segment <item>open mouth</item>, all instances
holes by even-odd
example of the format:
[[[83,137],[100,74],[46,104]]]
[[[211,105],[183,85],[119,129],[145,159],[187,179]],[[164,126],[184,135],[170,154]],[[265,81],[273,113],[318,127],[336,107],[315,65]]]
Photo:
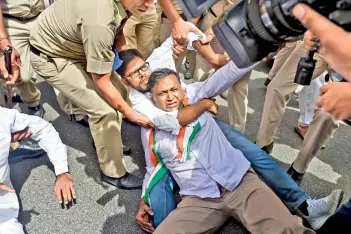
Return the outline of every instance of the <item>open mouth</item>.
[[[147,11],[148,10],[140,9],[141,8],[137,9],[142,13],[146,13]]]
[[[169,109],[173,109],[178,107],[178,102],[174,102],[172,103],[171,103],[167,105]]]

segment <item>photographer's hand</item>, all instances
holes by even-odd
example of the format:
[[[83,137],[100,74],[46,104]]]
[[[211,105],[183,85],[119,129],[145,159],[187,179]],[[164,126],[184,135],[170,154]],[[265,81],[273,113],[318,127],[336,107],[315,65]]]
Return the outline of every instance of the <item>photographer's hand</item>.
[[[294,16],[302,22],[308,30],[307,35],[314,35],[319,39],[321,44],[317,52],[322,55],[325,60],[334,70],[345,78],[349,81],[351,81],[351,33],[347,32],[340,27],[336,25],[323,16],[318,13],[305,4],[298,4],[294,7],[293,12]]]
[[[329,113],[337,119],[339,120],[343,120],[347,119],[351,117],[351,83],[347,82],[334,82],[323,86],[320,90],[320,97],[316,105],[324,111]]]

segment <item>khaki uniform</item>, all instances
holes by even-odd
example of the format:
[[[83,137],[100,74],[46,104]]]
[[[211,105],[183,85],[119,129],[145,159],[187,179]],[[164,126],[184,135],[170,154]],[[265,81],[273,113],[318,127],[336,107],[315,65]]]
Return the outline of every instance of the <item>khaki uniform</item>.
[[[282,49],[276,54],[274,61],[273,66],[270,71],[268,77],[268,79],[273,80],[276,75],[280,69],[284,64],[294,50],[297,44],[297,42],[288,42],[290,43],[286,43]]]
[[[97,91],[90,73],[107,74],[111,72],[114,59],[113,47],[117,33],[121,30],[120,24],[127,15],[121,3],[117,0],[61,0],[56,2],[38,17],[37,21],[31,32],[30,43],[36,49],[31,52],[32,65],[36,72],[64,95],[84,110],[89,117],[90,130],[94,139],[101,169],[105,175],[112,177],[122,177],[126,172],[123,156],[121,134],[122,114],[111,107]],[[124,98],[127,99],[127,90],[115,72],[111,73],[111,81]]]
[[[154,233],[157,234],[181,234],[216,233],[219,228],[232,216],[241,223],[250,233],[257,234],[268,234],[272,233],[279,234],[289,233],[314,234],[315,232],[303,226],[302,221],[299,217],[292,215],[279,199],[258,177],[255,173],[249,171],[244,176],[237,188],[233,191],[225,191],[222,197],[218,198],[206,198],[202,199],[195,196],[184,196],[176,209],[170,213],[168,217],[158,226]]]
[[[155,8],[152,8],[147,14],[143,16],[132,16],[128,19],[126,24],[124,27],[124,34],[128,47],[128,48],[132,48],[137,49],[143,56],[146,60],[150,56],[155,47],[154,45],[153,34],[154,27],[156,23],[157,17]]]
[[[16,86],[16,90],[25,104],[31,107],[39,106],[41,93],[36,86],[36,76],[30,63],[30,49],[29,38],[30,32],[36,18],[45,8],[44,0],[30,0],[32,1],[24,0],[5,0],[0,2],[2,11],[4,16],[4,24],[9,37],[15,49],[18,51],[23,67],[21,67],[21,78],[23,82]]]
[[[285,108],[290,98],[290,95],[297,89],[298,85],[294,83],[294,80],[298,63],[301,57],[306,55],[307,51],[303,47],[303,42],[299,41],[290,55],[267,88],[267,92],[259,131],[257,137],[257,143],[261,148],[272,143],[277,129],[284,114]],[[303,174],[307,169],[309,163],[319,150],[328,140],[338,126],[338,122],[329,114],[319,109],[316,109],[314,117],[311,123],[298,156],[294,164],[294,169]],[[315,70],[313,74],[313,79],[319,77],[326,69],[326,63],[317,53],[314,57],[317,61]]]

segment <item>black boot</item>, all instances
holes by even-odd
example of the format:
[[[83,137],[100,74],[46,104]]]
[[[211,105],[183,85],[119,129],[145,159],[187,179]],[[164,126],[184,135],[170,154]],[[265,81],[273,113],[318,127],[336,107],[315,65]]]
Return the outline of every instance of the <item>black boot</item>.
[[[40,157],[44,155],[45,155],[46,152],[41,148],[40,148],[38,144],[29,142],[30,141],[24,140],[23,141],[19,141],[19,146],[15,150],[10,152],[9,155],[9,163],[16,163],[21,161],[25,159],[30,159]]]
[[[261,148],[261,149],[267,153],[267,154],[271,154],[273,149],[274,142],[272,142],[272,143],[268,145]]]
[[[119,188],[128,190],[135,189],[141,189],[142,187],[143,181],[142,179],[127,172],[125,175],[119,178],[115,178],[107,176],[102,172],[101,173],[101,179],[107,183],[108,183]]]
[[[37,116],[38,117],[43,118],[44,114],[44,112],[43,108],[39,105],[38,106],[32,107],[28,107],[28,114],[33,116]]]
[[[75,122],[78,123],[83,126],[86,127],[90,128],[89,127],[89,120],[88,116],[85,116],[84,118],[78,121]]]
[[[269,78],[267,78],[264,83],[265,86],[267,87],[271,81]]]
[[[16,96],[12,96],[12,102],[15,103],[23,103],[23,102],[20,96],[18,95],[14,95]],[[6,103],[7,101],[7,95],[4,95],[5,101]]]
[[[293,167],[293,165],[291,165],[287,172],[297,184],[300,184],[301,181],[303,176],[304,176],[304,173],[300,173],[296,171]]]

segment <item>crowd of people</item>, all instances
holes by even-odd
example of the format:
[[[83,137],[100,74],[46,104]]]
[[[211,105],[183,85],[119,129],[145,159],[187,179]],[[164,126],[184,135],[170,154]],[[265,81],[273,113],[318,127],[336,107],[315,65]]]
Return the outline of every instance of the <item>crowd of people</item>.
[[[297,233],[347,233],[351,219],[351,201],[338,209],[343,196],[342,189],[333,190],[328,197],[312,199],[299,185],[311,161],[327,143],[339,125],[339,120],[351,119],[351,35],[305,5],[299,3],[292,12],[308,29],[302,40],[285,44],[277,52],[273,66],[265,83],[267,89],[261,121],[256,142],[252,142],[244,136],[247,118],[248,88],[251,72],[260,62],[245,68],[239,68],[230,59],[216,38],[211,27],[218,17],[235,5],[236,1],[220,0],[198,18],[186,19],[176,0],[39,0],[29,1],[1,0],[0,29],[0,71],[4,78],[0,93],[0,106],[0,120],[0,233],[12,234],[23,233],[23,227],[17,220],[19,209],[18,199],[11,183],[9,164],[46,153],[54,167],[56,177],[55,192],[62,207],[70,207],[75,203],[77,195],[68,169],[67,150],[53,126],[44,120],[44,110],[40,103],[40,91],[36,85],[36,77],[40,76],[53,87],[60,107],[69,120],[90,128],[101,171],[101,180],[120,189],[142,189],[139,209],[136,215],[136,222],[145,231],[151,233],[215,233],[229,217],[234,217],[251,233]],[[271,156],[274,144],[273,140],[292,93],[298,93],[301,114],[295,130],[303,140],[298,156],[286,172]],[[121,127],[123,119],[141,125],[141,139],[145,155],[146,171],[144,180],[128,172],[122,155],[130,154],[131,149],[123,145]],[[298,62],[309,50],[317,51],[315,58],[317,62],[311,86],[303,87],[293,83]],[[219,95],[228,100],[229,125],[217,118],[218,108],[213,97]],[[12,102],[23,102],[28,108],[27,115],[10,108]],[[190,64],[184,78],[194,80],[188,85],[179,77],[185,60]],[[310,226],[304,226],[301,217],[293,215],[291,211],[299,211]],[[38,142],[38,147],[25,145],[28,137]],[[5,51],[12,50],[10,65],[5,62]],[[174,196],[174,189],[178,187],[181,200],[177,205]],[[340,40],[345,44],[341,49]],[[340,78],[347,82],[337,82]]]

